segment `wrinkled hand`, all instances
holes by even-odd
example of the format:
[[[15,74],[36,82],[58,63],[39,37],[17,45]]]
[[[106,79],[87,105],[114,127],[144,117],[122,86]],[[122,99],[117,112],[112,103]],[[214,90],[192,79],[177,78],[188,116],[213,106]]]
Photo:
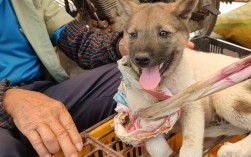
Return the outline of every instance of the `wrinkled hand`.
[[[9,114],[13,117],[14,122],[17,127],[28,139],[31,143],[34,148],[41,157],[49,157],[54,154],[61,150],[63,151],[66,157],[77,157],[77,151],[81,150],[83,146],[82,139],[76,128],[76,127],[70,115],[64,105],[60,102],[52,99],[47,96],[37,92],[30,91],[19,89],[10,89],[5,93],[4,100],[4,106]]]

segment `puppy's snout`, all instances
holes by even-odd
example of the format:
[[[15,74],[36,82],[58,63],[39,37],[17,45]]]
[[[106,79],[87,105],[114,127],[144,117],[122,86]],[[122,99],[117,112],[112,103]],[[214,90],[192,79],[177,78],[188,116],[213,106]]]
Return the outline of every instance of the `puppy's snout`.
[[[135,54],[134,60],[135,58],[135,63],[142,67],[147,66],[149,65],[150,61],[150,56],[147,54],[137,54],[136,56]]]

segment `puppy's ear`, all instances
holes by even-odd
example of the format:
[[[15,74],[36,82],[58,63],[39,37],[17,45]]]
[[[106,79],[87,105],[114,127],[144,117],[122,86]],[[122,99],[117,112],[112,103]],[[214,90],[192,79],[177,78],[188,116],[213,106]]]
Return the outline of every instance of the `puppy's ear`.
[[[130,17],[133,13],[134,12],[139,9],[140,5],[139,6],[139,1],[137,0],[116,0],[118,10],[118,14],[121,16],[126,16]]]
[[[182,19],[187,20],[191,17],[192,12],[195,8],[197,6],[198,0],[178,0],[175,4],[174,2],[174,6],[175,14]]]

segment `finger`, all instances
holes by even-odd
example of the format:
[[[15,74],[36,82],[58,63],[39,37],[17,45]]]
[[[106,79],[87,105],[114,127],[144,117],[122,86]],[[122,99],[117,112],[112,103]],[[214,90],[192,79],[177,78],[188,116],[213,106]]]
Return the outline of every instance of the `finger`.
[[[77,157],[77,151],[74,145],[71,140],[69,135],[65,128],[62,126],[58,120],[54,119],[55,120],[52,120],[50,124],[50,128],[51,128],[53,132],[56,136],[62,151],[63,151],[65,156],[68,157],[73,157],[75,155]]]
[[[51,157],[51,155],[43,143],[43,142],[40,136],[36,130],[32,131],[31,131],[26,135],[25,135],[28,139],[33,147],[35,149],[39,156],[44,157]]]
[[[68,133],[73,143],[79,152],[80,151],[81,151],[83,147],[83,143],[82,138],[77,129],[69,113],[67,112],[60,114],[60,121],[61,123]]]
[[[187,47],[193,49],[195,46],[193,42],[189,41],[187,43]]]
[[[50,153],[54,154],[60,151],[60,147],[56,137],[50,128],[45,124],[41,124],[43,125],[38,126],[36,129],[40,136],[43,142],[47,149]]]
[[[123,39],[122,38],[119,42],[119,52],[120,52],[122,56],[128,55],[128,50]]]

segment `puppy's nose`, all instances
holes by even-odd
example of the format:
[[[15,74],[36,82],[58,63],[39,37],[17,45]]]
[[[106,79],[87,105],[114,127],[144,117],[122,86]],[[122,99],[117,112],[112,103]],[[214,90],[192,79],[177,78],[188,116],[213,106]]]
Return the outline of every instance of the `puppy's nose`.
[[[138,54],[136,55],[135,56],[135,61],[137,65],[138,63],[138,65],[143,67],[148,65],[150,62],[150,56],[146,54]]]

